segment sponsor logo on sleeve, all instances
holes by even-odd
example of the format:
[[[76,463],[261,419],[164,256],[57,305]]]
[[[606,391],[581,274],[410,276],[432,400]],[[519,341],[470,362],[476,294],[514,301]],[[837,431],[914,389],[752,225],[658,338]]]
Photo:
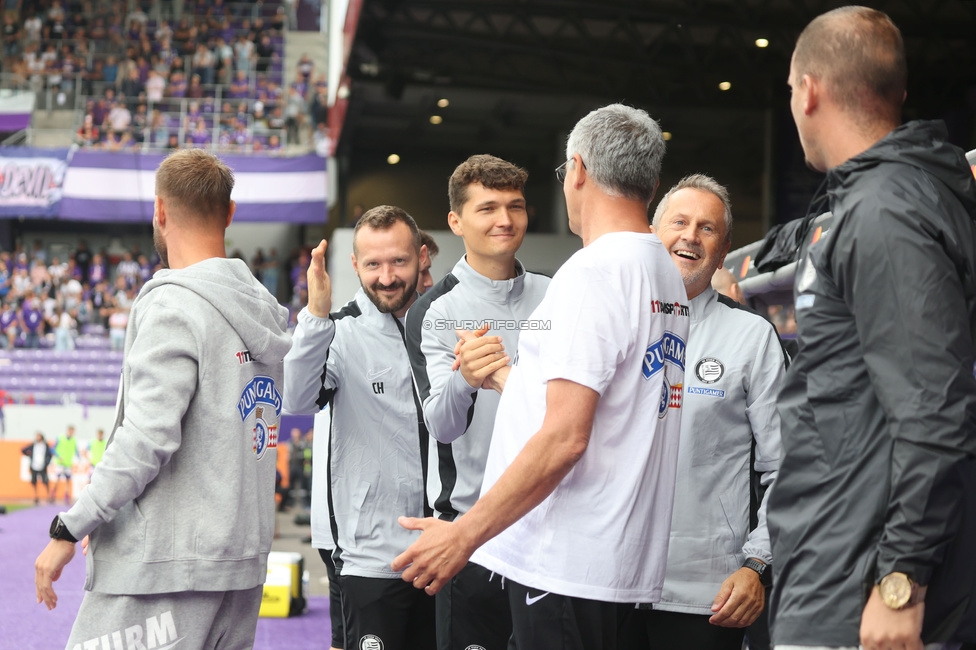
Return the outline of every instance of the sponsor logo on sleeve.
[[[264,376],[255,376],[244,389],[238,404],[239,415],[246,426],[250,421],[253,414],[253,422],[250,427],[252,448],[257,460],[261,459],[269,449],[277,447],[280,416],[281,412],[281,396],[272,378]]]
[[[665,302],[657,300],[651,300],[651,309],[652,313],[660,313],[666,315],[670,315],[688,317],[690,316],[690,310],[688,305],[683,305],[678,302]]]
[[[669,409],[681,409],[682,402],[686,344],[678,335],[666,331],[659,340],[647,348],[642,366],[642,374],[646,381],[662,372],[662,391],[658,411],[658,418],[664,418],[667,414]]]

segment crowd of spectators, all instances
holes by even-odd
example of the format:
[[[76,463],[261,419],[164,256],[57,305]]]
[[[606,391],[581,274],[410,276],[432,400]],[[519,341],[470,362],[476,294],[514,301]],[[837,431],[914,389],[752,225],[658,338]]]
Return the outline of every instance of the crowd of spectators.
[[[85,241],[80,241],[75,250],[65,257],[50,256],[42,242],[36,240],[29,251],[17,245],[13,251],[0,251],[0,348],[39,348],[44,338],[53,336],[55,350],[72,350],[79,332],[108,335],[112,349],[122,350],[129,311],[143,284],[160,268],[158,255],[142,253],[136,244],[120,253],[111,254],[106,250],[90,251]],[[308,249],[297,250],[285,260],[279,260],[276,249],[272,249],[266,254],[259,248],[248,264],[252,271],[273,294],[296,314],[307,302],[307,286],[305,274],[309,261]],[[236,250],[232,255],[244,259],[244,255]]]
[[[121,350],[129,311],[139,289],[158,267],[158,260],[154,255],[152,260],[136,248],[125,252],[115,263],[103,252],[90,252],[84,242],[80,242],[77,249],[66,259],[48,256],[44,247],[37,242],[30,252],[19,250],[0,252],[0,299],[2,303],[0,314],[0,345],[11,348],[17,346],[37,348],[45,334],[54,333],[54,348],[58,350],[74,350],[74,341],[81,327],[88,326],[88,331],[107,332],[113,349]]]
[[[41,89],[51,89],[58,104],[69,106],[74,92],[83,97],[77,104],[84,109],[75,138],[80,145],[115,150],[150,147],[169,149],[184,146],[201,146],[226,151],[279,151],[285,143],[298,143],[326,119],[326,83],[324,74],[316,74],[314,63],[306,55],[298,62],[294,81],[283,88],[282,55],[286,11],[282,2],[226,2],[222,0],[185,0],[180,17],[173,18],[171,3],[117,0],[15,0],[6,3],[2,27],[3,69]]]

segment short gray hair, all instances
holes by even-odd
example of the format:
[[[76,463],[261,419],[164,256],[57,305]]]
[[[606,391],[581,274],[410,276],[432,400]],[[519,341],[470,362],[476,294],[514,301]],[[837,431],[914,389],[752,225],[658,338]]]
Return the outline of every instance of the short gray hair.
[[[665,151],[665,142],[659,124],[644,111],[620,104],[612,104],[590,112],[577,123],[569,136],[567,144],[567,160],[578,152],[589,175],[604,192],[610,195],[641,201],[647,205],[652,201],[659,179],[662,161]]]
[[[683,189],[694,189],[711,193],[723,203],[726,229],[726,241],[730,241],[733,222],[730,197],[727,188],[708,175],[696,173],[684,177],[665,194],[655,209],[652,224],[657,229],[661,218],[666,211],[669,198],[676,192]]]

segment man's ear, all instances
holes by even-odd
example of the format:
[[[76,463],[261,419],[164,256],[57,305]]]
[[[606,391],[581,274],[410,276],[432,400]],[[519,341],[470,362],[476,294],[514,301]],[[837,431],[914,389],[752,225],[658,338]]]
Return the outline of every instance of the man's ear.
[[[818,107],[823,93],[823,87],[820,81],[808,74],[802,75],[799,91],[802,94],[801,99],[801,105],[804,115],[809,115]]]
[[[230,202],[229,209],[225,225],[225,228],[230,226],[236,211],[236,202],[232,200]]]
[[[167,220],[164,204],[162,198],[157,195],[154,201],[154,212],[153,219],[159,229],[165,229]]]
[[[584,184],[587,174],[587,170],[580,154],[576,153],[573,157],[574,174],[572,178],[572,187],[579,188]]]
[[[358,267],[357,260],[355,254],[356,253],[351,253],[350,256],[352,266],[358,277]]]
[[[429,260],[429,253],[428,249],[426,245],[422,245],[420,249],[419,258],[419,263],[421,267]]]
[[[450,211],[448,215],[448,224],[453,233],[457,236],[463,236],[463,229],[460,222],[460,216],[453,211]]]

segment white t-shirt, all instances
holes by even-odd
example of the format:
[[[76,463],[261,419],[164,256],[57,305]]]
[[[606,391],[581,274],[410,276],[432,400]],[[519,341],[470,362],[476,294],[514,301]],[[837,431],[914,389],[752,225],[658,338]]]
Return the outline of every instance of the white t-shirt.
[[[41,471],[45,469],[45,462],[48,448],[45,442],[35,442],[33,446],[31,460],[31,469],[35,471]]]
[[[544,299],[529,319],[537,325],[522,329],[516,360],[498,407],[482,492],[487,492],[541,426],[545,415],[547,381],[564,378],[588,387],[601,394],[588,447],[582,458],[546,500],[475,553],[471,560],[525,586],[564,595],[611,602],[658,602],[665,574],[677,460],[685,348],[690,319],[684,284],[658,237],[648,233],[613,233],[604,235],[571,257],[555,275]]]

